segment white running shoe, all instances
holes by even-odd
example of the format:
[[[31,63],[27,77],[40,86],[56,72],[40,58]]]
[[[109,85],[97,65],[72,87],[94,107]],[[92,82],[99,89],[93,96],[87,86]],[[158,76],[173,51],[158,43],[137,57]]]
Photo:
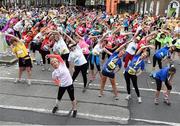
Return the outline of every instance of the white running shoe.
[[[45,71],[45,67],[43,65],[42,70],[43,71]]]
[[[141,97],[138,97],[138,102],[139,104],[143,102],[142,101]]]
[[[119,97],[118,96],[114,96],[114,100],[119,100]]]
[[[151,62],[152,61],[148,60],[148,64],[151,64]]]
[[[23,81],[17,78],[16,79],[14,82],[15,84],[18,83],[22,82]]]
[[[154,99],[154,104],[157,105],[159,105],[159,99],[157,98]]]
[[[27,80],[27,83],[30,87],[31,83],[31,80]]]
[[[125,99],[128,100],[130,100],[131,96],[131,95],[128,94]]]
[[[51,71],[51,69],[49,68],[46,70]]]

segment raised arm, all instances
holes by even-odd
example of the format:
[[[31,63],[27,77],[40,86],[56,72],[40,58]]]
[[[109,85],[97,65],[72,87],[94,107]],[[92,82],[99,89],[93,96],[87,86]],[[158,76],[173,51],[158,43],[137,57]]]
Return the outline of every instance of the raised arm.
[[[59,62],[64,63],[64,62],[60,55],[54,54],[48,54],[47,57],[50,58],[54,58],[58,59]]]
[[[115,50],[117,52],[124,48],[125,46],[131,42],[133,41],[129,41],[123,44],[118,48]]]
[[[61,32],[74,44],[78,43],[75,41],[68,35],[64,32]]]
[[[99,39],[98,43],[101,43],[109,33],[110,32],[106,32],[102,37],[102,38]]]
[[[22,42],[19,38],[11,34],[5,33],[1,33],[7,36],[11,37],[15,39],[19,42]]]
[[[140,54],[144,49],[149,47],[150,48],[154,49],[155,47],[152,45],[148,45],[146,46],[142,46],[136,53],[136,55]]]
[[[75,34],[79,39],[83,39],[83,37],[82,37],[77,33],[79,32],[75,32]]]

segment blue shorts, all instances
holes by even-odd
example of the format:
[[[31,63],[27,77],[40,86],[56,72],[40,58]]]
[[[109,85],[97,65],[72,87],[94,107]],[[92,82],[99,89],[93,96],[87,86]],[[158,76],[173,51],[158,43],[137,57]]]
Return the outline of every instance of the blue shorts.
[[[102,70],[102,75],[113,79],[115,76],[116,75],[112,72],[107,72],[106,70]]]

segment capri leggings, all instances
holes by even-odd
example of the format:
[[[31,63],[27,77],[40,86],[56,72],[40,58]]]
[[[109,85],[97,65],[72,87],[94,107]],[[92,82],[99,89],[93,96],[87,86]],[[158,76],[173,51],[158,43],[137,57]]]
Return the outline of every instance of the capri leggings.
[[[71,100],[72,101],[74,101],[75,97],[74,96],[74,88],[73,83],[72,85],[65,87],[59,87],[59,89],[57,99],[60,101],[61,100],[63,95],[64,95],[65,91],[67,90],[68,93]]]
[[[157,66],[156,65],[156,61],[157,63],[158,61],[159,69],[162,69],[162,64],[161,59],[158,59],[154,54],[153,59],[153,67]]]
[[[162,86],[162,81],[158,79],[154,79],[156,80],[157,87],[157,91],[160,91]],[[170,86],[169,84],[167,79],[166,78],[165,84],[168,90],[171,90],[172,88],[171,84]]]
[[[96,67],[98,71],[101,71],[100,66],[100,57],[101,56],[97,55],[90,54],[90,69],[93,70],[94,70],[94,62],[96,66]]]

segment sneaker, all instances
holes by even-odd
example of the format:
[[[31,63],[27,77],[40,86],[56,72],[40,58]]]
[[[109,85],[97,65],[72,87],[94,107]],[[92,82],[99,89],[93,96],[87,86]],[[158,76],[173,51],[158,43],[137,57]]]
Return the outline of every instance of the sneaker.
[[[73,112],[72,117],[75,118],[77,114],[77,110],[73,110]]]
[[[154,99],[154,104],[157,105],[159,105],[159,99],[157,98]]]
[[[148,60],[148,64],[151,64],[151,62],[152,61]]]
[[[16,84],[16,83],[20,83],[22,80],[17,79],[13,82]]]
[[[53,114],[57,112],[58,108],[58,106],[55,106],[52,111]]]
[[[27,84],[30,85],[31,85],[31,80],[27,80]]]
[[[118,96],[114,96],[114,100],[119,100],[119,97]]]
[[[50,67],[49,69],[48,67],[47,71],[51,71]]]
[[[131,96],[132,95],[127,95],[125,99],[128,100],[130,100]]]
[[[42,71],[45,71],[45,67],[44,68],[43,66]]]
[[[168,104],[166,105],[171,105],[171,103],[167,97],[165,100],[164,98],[164,103]]]
[[[98,97],[102,97],[103,95],[104,94],[99,94]]]
[[[84,87],[82,91],[82,93],[85,93],[86,91],[86,87]]]
[[[138,103],[142,103],[142,101],[141,97],[138,97]]]

